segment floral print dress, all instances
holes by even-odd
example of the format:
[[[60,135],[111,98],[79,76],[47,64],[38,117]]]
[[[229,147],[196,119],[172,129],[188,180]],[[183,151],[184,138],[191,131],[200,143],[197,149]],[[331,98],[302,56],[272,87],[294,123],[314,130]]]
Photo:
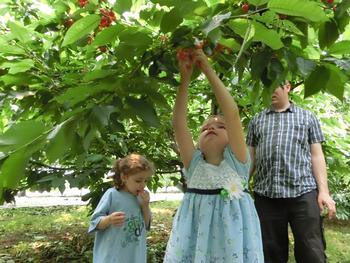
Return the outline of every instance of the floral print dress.
[[[220,194],[202,194],[190,192],[185,193],[183,200],[174,218],[172,231],[167,246],[164,263],[260,263],[264,262],[259,220],[251,196],[245,190],[247,186],[250,162],[242,163],[236,159],[230,147],[226,147],[224,153],[224,160],[217,166],[205,162],[200,151],[195,151],[189,167],[185,174],[188,188],[192,188],[205,190],[212,189],[223,189]]]

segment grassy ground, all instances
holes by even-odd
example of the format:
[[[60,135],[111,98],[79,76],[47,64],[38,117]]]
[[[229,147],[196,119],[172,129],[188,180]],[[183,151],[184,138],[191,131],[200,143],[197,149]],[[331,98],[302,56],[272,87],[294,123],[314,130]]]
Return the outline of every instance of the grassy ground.
[[[69,207],[58,206],[60,207],[35,208],[0,209],[0,263],[23,262],[91,262],[92,255],[93,237],[86,233],[89,221],[88,208],[83,206]],[[153,222],[151,230],[148,234],[147,240],[148,244],[148,262],[153,263],[162,262],[165,248],[171,229],[172,219],[175,210],[179,203],[178,201],[152,202]],[[327,254],[329,258],[329,263],[350,263],[350,221],[325,221],[325,231],[327,242]],[[290,262],[294,262],[292,254]]]

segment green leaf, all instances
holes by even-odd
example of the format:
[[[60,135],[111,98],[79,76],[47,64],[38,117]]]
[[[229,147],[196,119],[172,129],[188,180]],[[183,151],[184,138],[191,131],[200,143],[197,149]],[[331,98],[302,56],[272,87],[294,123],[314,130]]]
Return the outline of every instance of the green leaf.
[[[137,47],[128,45],[129,44],[124,43],[120,43],[116,49],[115,48],[115,52],[116,58],[117,56],[119,60],[128,59],[126,60],[134,61],[135,56],[138,52],[138,51]],[[143,48],[146,49],[146,47]]]
[[[9,28],[10,28],[12,33],[16,39],[23,43],[27,43],[31,41],[31,35],[29,31],[24,27],[14,22],[10,21],[8,23]]]
[[[251,74],[253,79],[255,80],[259,80],[261,76],[263,71],[265,70],[267,66],[267,62],[269,61],[271,57],[271,53],[266,50],[263,51],[258,53],[253,54],[252,56],[251,63],[250,68],[251,66]]]
[[[115,110],[115,107],[111,106],[95,106],[92,110],[91,114],[89,118],[90,122],[95,124],[96,125],[104,127],[104,126],[108,125],[110,116]]]
[[[243,38],[244,38],[249,26],[249,21],[246,19],[233,19],[235,20],[231,20],[228,22],[228,26],[237,34]],[[247,42],[251,40],[254,36],[255,32],[255,29],[253,25],[252,25],[250,29],[249,36],[248,34]]]
[[[103,83],[96,85],[82,85],[72,88],[66,90],[62,95],[55,97],[55,99],[58,103],[63,104],[67,103],[71,106],[73,106],[78,103],[85,100],[89,97],[102,92],[115,91],[115,90],[118,86],[118,81],[113,81],[115,82]]]
[[[62,157],[71,147],[72,141],[74,137],[76,127],[75,122],[68,121],[64,121],[55,127],[51,133],[49,134],[47,138],[49,141],[45,151],[47,157],[50,162],[54,162]]]
[[[4,187],[11,188],[15,188],[24,175],[25,167],[29,159],[29,156],[25,149],[22,150],[17,152],[9,156],[4,162],[1,167],[0,173],[0,177],[2,177],[3,185]]]
[[[268,1],[269,0],[250,0],[246,1],[250,4],[251,4],[258,7],[259,6],[266,4]]]
[[[84,36],[88,34],[94,30],[98,25],[100,20],[100,16],[95,14],[91,15],[89,15],[76,21],[67,31],[62,44],[62,47],[69,45],[75,42]]]
[[[284,68],[281,62],[276,58],[272,58],[269,63],[268,70],[268,75],[269,79],[273,80],[277,79],[280,84],[280,81],[284,80],[284,74],[283,76]]]
[[[287,30],[293,33],[298,35],[303,36],[304,34],[292,21],[286,20],[282,20],[281,23],[282,21],[282,25],[281,27],[285,30]]]
[[[46,131],[46,127],[43,123],[36,121],[22,121],[24,122],[19,122],[10,127],[6,132],[0,135],[0,151],[7,153],[28,144],[32,142],[38,138]]]
[[[328,52],[332,54],[338,54],[343,55],[350,54],[350,40],[346,40],[342,41],[335,43],[329,48]]]
[[[130,28],[121,32],[120,31],[119,37],[120,41],[124,43],[129,46],[136,47],[145,47],[149,46],[152,42],[152,38],[143,30],[141,28],[133,27],[135,28]]]
[[[318,34],[320,48],[323,49],[324,49],[327,47],[329,47],[338,39],[339,35],[339,34],[336,22],[333,20],[329,20],[331,21],[327,21],[320,26]]]
[[[121,15],[125,12],[130,10],[132,6],[132,0],[119,0],[118,2],[117,0],[113,8],[117,13]]]
[[[306,80],[304,86],[305,86],[304,95],[305,98],[315,94],[322,90],[324,90],[327,82],[329,78],[330,74],[329,70],[327,70],[327,68],[323,66],[319,66],[315,68],[315,69]]]
[[[104,78],[108,76],[113,75],[116,73],[116,70],[108,69],[96,69],[96,70],[89,72],[83,77],[83,81],[88,82],[92,80]]]
[[[261,95],[263,99],[263,103],[265,107],[269,107],[271,102],[271,97],[272,93],[271,89],[267,88],[264,88]]]
[[[329,71],[330,72],[328,81],[327,82],[325,86],[325,90],[336,97],[341,101],[343,101],[344,95],[345,84],[348,80],[348,78],[339,68],[334,65],[330,64],[327,64],[326,67]]]
[[[316,67],[316,63],[313,62],[313,61],[305,59],[301,57],[297,57],[296,60],[297,65],[300,72],[305,76],[309,75],[314,69]]]
[[[0,37],[0,53],[7,54],[19,54],[17,55],[25,54],[25,50],[17,46],[11,45],[7,43],[7,41]]]
[[[187,2],[181,1],[177,1],[176,7],[179,11],[183,18],[189,19],[190,20],[194,18],[196,16],[202,16],[202,17],[210,15],[210,10],[204,1],[200,0],[195,2],[193,1],[185,1]]]
[[[240,45],[234,38],[230,38],[226,39],[222,38],[217,42],[224,46],[230,48],[235,52],[235,51],[239,51],[240,49]]]
[[[208,24],[204,26],[203,30],[202,30],[205,35],[206,35],[210,34],[208,33],[220,26],[223,22],[225,20],[231,17],[231,12],[227,12],[227,13],[214,16],[209,22]]]
[[[287,0],[289,1],[281,0],[270,0],[268,3],[268,8],[273,11],[277,13],[284,14],[291,16],[297,16],[302,17],[313,22],[320,22],[328,20],[327,16],[325,15],[324,11],[319,3],[315,1],[303,0]]]
[[[161,6],[166,6],[170,7],[174,6],[175,2],[174,0],[151,0],[151,2],[155,4],[159,4]]]
[[[51,187],[54,188],[58,188],[61,194],[63,194],[63,193],[65,189],[65,180],[66,182],[65,178],[61,177],[54,177],[52,181],[51,182]]]
[[[281,48],[284,47],[283,43],[280,38],[279,34],[274,30],[266,28],[265,26],[260,23],[256,22],[253,22],[254,27],[255,29],[255,33],[253,39],[253,41],[260,41],[271,47],[271,48],[276,50]]]
[[[174,31],[178,26],[182,23],[183,19],[178,9],[177,8],[173,8],[170,12],[164,14],[161,21],[160,28],[161,32],[165,33]]]
[[[155,127],[159,127],[160,126],[160,122],[153,107],[148,103],[145,100],[128,97],[127,99],[126,97],[126,103],[131,107],[131,111],[135,114],[139,116],[147,125]]]
[[[337,20],[342,18],[343,17],[348,17],[349,15],[347,13],[348,9],[350,6],[350,1],[348,0],[345,0],[338,2],[336,6],[335,17]]]
[[[98,33],[92,43],[89,45],[88,49],[89,53],[90,51],[94,51],[96,48],[97,47],[106,45],[112,43],[116,41],[118,37],[118,35],[124,28],[122,25],[118,24],[116,25],[114,25],[107,28]]]
[[[19,61],[10,62],[6,62],[2,64],[2,67],[6,68],[10,68],[9,71],[10,74],[15,74],[28,71],[30,69],[33,67],[34,67],[34,61],[30,59],[23,59]]]
[[[37,140],[33,141],[29,143],[24,147],[22,147],[14,153],[11,154],[3,163],[1,167],[0,176],[3,181],[3,185],[8,188],[16,188],[20,180],[24,177],[25,173],[25,167],[31,155],[36,152],[44,146],[45,139],[42,135],[41,138]]]

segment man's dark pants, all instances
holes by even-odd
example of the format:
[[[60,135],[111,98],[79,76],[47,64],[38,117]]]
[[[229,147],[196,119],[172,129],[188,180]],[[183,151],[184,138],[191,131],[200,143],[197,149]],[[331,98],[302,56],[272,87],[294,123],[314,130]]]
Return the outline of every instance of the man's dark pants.
[[[322,263],[326,262],[325,247],[325,242],[323,232],[322,220],[317,200],[317,191],[315,190],[296,198],[268,198],[255,193],[255,205],[260,219],[264,251],[265,263],[286,263],[288,260],[288,223],[289,223],[293,233],[295,245],[294,252],[297,263]]]

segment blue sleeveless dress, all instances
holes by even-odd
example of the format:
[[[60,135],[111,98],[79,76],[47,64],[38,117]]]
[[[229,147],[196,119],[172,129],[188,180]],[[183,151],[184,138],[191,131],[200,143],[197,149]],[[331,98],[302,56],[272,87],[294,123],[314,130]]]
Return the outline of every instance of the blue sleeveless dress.
[[[188,188],[195,189],[200,189],[201,193],[191,192],[185,193],[183,200],[174,218],[172,231],[168,242],[163,263],[264,263],[263,252],[259,219],[252,198],[246,190],[249,174],[250,160],[244,164],[236,159],[230,147],[226,147],[224,153],[224,160],[217,166],[205,162],[200,151],[195,151],[189,167],[185,174]],[[227,189],[218,194],[203,194],[209,189],[217,189],[221,188]]]

